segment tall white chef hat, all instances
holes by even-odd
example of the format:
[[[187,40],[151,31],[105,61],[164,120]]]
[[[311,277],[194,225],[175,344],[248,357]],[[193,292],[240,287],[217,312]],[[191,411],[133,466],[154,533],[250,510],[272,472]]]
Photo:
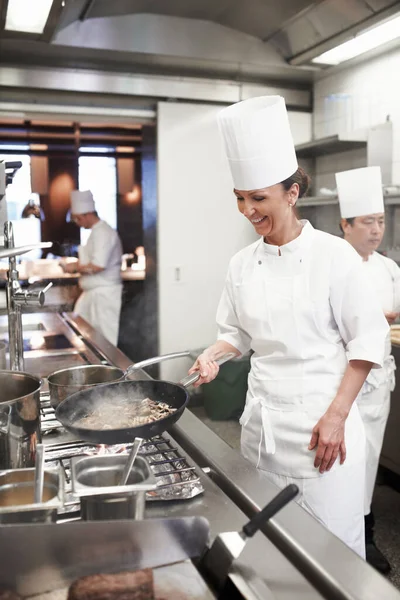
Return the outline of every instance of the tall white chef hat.
[[[382,188],[382,180],[380,167],[366,167],[337,173],[335,174],[341,214],[341,218],[350,218],[384,212],[384,204]]]
[[[90,190],[82,191],[75,190],[71,192],[71,214],[83,214],[95,211],[95,206],[92,193]]]
[[[296,172],[298,165],[287,113],[284,98],[280,96],[264,96],[247,100],[230,106],[222,110],[218,117],[220,129],[225,143],[225,148],[234,182],[234,187],[239,190],[253,190],[268,187],[285,180]]]

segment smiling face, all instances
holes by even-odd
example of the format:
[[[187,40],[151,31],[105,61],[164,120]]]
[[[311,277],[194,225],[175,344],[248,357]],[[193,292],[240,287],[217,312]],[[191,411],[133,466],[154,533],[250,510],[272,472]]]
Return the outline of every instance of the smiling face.
[[[357,251],[362,257],[366,258],[375,251],[377,250],[381,243],[385,232],[385,217],[384,213],[378,213],[354,218],[349,222],[343,218],[341,223],[345,238]]]
[[[279,237],[284,229],[292,219],[293,215],[293,208],[298,198],[299,192],[299,185],[294,183],[289,190],[285,190],[281,183],[269,187],[250,191],[234,190],[237,200],[239,210],[251,223],[254,227],[258,235],[268,238],[272,238]]]

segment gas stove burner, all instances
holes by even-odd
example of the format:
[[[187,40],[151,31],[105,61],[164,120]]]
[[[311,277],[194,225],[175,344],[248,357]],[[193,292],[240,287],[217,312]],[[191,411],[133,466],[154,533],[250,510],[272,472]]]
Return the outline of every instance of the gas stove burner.
[[[147,493],[147,501],[158,501],[189,500],[203,493],[204,489],[194,466],[189,463],[187,458],[168,435],[164,434],[146,441],[142,444],[139,454],[145,457],[148,461],[157,481],[157,489]],[[64,513],[68,514],[79,511],[79,502],[71,492],[70,461],[72,457],[88,455],[128,453],[132,444],[115,445],[109,446],[101,445],[91,445],[79,440],[60,442],[56,438],[65,431],[56,419],[47,394],[41,394],[42,432],[45,437],[45,458],[47,466],[56,466],[60,463],[64,469],[66,485],[66,498]],[[54,442],[49,440],[54,436]]]

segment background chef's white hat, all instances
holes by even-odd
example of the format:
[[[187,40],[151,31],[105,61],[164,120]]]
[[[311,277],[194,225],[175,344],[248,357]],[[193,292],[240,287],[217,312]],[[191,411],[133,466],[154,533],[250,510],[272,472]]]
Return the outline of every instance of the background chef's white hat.
[[[71,192],[71,214],[82,214],[96,211],[92,193],[90,190],[82,191],[75,190]]]
[[[296,155],[284,99],[280,96],[264,96],[247,100],[230,106],[222,110],[218,116],[219,125],[225,144],[225,148],[234,182],[234,187],[239,190],[250,190],[268,187],[283,181],[295,173],[298,167]]]
[[[382,180],[380,167],[366,167],[337,173],[335,174],[341,214],[341,218],[350,218],[384,212],[384,204],[382,188]]]

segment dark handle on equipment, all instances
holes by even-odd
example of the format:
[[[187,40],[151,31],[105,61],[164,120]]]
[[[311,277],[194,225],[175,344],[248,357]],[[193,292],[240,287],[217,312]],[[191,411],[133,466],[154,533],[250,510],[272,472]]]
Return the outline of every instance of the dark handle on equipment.
[[[260,528],[260,527],[270,519],[285,506],[299,494],[299,488],[294,484],[290,484],[285,488],[256,515],[243,527],[242,532],[248,537],[252,537]]]
[[[22,162],[20,161],[6,161],[5,163],[5,167],[7,170],[10,169],[18,169],[22,167]]]

